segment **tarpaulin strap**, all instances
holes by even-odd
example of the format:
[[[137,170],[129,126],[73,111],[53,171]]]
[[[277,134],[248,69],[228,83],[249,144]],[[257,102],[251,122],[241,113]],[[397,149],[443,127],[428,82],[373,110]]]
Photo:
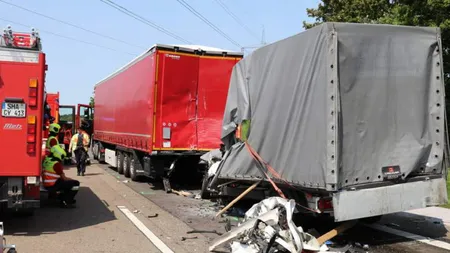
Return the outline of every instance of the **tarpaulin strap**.
[[[283,178],[279,175],[277,171],[267,162],[263,159],[261,157],[250,145],[248,142],[245,142],[246,146],[254,158],[265,165],[270,173],[276,178],[282,181],[290,187],[294,189],[296,189],[296,188]]]
[[[255,160],[263,164],[267,167],[269,171],[273,170],[273,168],[260,157],[251,147],[246,140],[245,144],[250,153]],[[281,190],[270,177],[265,171],[261,170],[273,187],[282,198],[287,199],[283,192]]]
[[[294,189],[296,189],[296,188],[280,176],[270,164],[261,158],[257,152],[253,149],[247,141],[246,140],[245,145],[254,159],[258,162],[265,166],[275,177],[281,180],[287,184],[289,186]],[[273,187],[282,198],[287,199],[283,192],[281,190],[270,177],[265,171],[261,169],[261,171],[266,177]],[[305,206],[299,205],[301,204],[296,203],[296,205],[302,208],[312,212],[319,213],[318,211]]]

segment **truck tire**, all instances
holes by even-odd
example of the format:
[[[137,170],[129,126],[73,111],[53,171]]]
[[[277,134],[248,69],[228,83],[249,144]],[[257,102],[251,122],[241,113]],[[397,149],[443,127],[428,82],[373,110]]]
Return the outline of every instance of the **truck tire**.
[[[93,146],[92,150],[93,156],[94,159],[97,160],[98,160],[99,156],[98,157],[100,146],[99,148],[99,144],[97,141]]]
[[[132,154],[130,161],[130,170],[129,168],[130,173],[130,177],[132,181],[138,181],[138,178],[136,170],[137,170],[136,161],[135,157]]]
[[[123,153],[119,151],[117,156],[116,163],[117,172],[120,174],[123,174],[124,172],[124,155]]]
[[[124,176],[128,178],[130,177],[130,160],[131,162],[130,156],[127,152],[125,155],[124,153],[124,161],[123,159],[124,167],[123,165],[124,169]]]
[[[10,249],[6,252],[9,253],[16,253],[18,252],[14,249]]]

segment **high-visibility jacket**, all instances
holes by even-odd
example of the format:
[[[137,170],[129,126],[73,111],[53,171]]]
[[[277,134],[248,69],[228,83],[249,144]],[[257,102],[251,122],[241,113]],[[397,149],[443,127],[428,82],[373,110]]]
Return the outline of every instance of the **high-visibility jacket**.
[[[54,186],[55,182],[60,178],[60,175],[57,174],[54,169],[54,165],[59,162],[53,160],[49,158],[46,158],[43,163],[43,174],[42,176],[43,180],[43,184],[45,188]]]
[[[51,148],[50,143],[52,139],[55,139],[57,143],[56,145],[59,145],[58,139],[54,136],[49,136],[46,142],[45,151],[45,152],[47,156],[51,154],[50,150]]]
[[[70,143],[70,150],[73,151],[77,150],[78,139],[79,133],[78,133],[74,135],[73,136]],[[83,138],[83,146],[86,151],[88,151],[89,140],[89,136],[86,132],[82,132]]]

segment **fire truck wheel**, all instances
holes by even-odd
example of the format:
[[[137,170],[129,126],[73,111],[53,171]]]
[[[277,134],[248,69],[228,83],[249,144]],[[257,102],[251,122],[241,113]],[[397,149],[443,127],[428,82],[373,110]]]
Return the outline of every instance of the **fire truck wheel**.
[[[130,160],[131,162],[130,156],[129,154],[125,154],[124,157],[124,176],[128,178],[130,177]]]
[[[118,152],[116,161],[116,165],[117,171],[119,174],[123,174],[124,172],[124,164],[123,159],[124,161],[124,156],[122,152]]]

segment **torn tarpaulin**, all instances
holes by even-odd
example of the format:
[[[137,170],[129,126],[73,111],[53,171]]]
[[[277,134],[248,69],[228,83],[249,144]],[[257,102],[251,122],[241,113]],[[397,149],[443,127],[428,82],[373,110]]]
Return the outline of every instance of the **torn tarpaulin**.
[[[232,253],[245,252],[268,252],[274,250],[278,250],[278,252],[286,252],[297,253],[303,250],[316,251],[320,251],[320,246],[316,238],[309,234],[304,232],[302,228],[296,226],[292,220],[292,216],[295,209],[295,200],[286,200],[276,197],[266,199],[255,205],[245,214],[245,220],[236,228],[228,232],[214,241],[208,250],[212,251],[226,243],[232,242]]]

